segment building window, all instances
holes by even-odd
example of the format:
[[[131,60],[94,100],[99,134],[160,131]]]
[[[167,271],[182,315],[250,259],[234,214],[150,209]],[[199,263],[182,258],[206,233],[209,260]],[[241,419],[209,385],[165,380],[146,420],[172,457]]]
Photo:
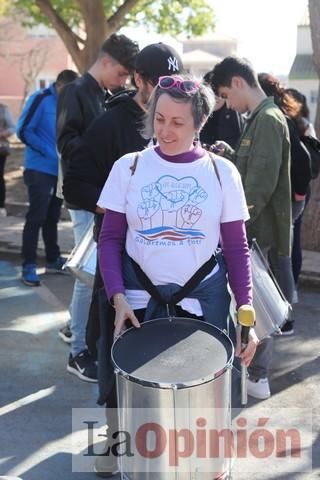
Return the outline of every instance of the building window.
[[[316,90],[311,90],[310,93],[310,103],[312,104],[316,104],[318,100],[318,91]]]

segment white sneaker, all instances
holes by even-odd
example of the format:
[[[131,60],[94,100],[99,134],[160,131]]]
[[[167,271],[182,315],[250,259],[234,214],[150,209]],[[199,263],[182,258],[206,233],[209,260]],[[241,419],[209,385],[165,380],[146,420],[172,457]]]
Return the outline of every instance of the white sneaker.
[[[0,217],[5,217],[7,216],[7,212],[6,209],[1,207],[0,210]]]
[[[266,399],[270,397],[271,395],[270,389],[269,382],[267,378],[263,378],[256,381],[250,380],[248,377],[247,382],[247,394],[251,396],[258,399]]]

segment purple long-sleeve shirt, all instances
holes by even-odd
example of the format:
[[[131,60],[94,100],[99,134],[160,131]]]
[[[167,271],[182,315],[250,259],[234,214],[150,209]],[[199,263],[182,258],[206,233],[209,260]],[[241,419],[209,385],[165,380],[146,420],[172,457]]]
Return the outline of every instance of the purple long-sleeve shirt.
[[[220,238],[225,260],[227,265],[229,283],[235,297],[237,308],[242,305],[247,304],[252,304],[252,285],[250,261],[250,256],[247,241],[244,220],[229,222],[220,224]],[[111,299],[115,293],[125,293],[122,271],[122,254],[125,247],[126,235],[128,226],[125,214],[109,210],[106,210],[100,234],[98,247],[100,268],[108,298]],[[189,152],[183,154],[172,156],[168,156],[162,153],[159,147],[155,147],[157,152],[165,160],[177,163],[188,163],[204,156],[205,152],[202,148],[196,147]]]

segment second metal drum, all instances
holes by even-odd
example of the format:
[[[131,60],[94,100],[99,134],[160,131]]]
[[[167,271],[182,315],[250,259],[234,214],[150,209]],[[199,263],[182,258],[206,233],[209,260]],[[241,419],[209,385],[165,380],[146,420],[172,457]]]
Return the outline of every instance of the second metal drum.
[[[93,238],[93,228],[94,222],[92,221],[85,232],[79,244],[73,249],[63,268],[69,271],[78,279],[92,287],[93,286],[96,267],[97,255],[97,245]]]
[[[262,339],[271,334],[278,331],[288,318],[291,307],[285,298],[281,290],[272,274],[268,265],[263,255],[256,242],[253,242],[250,251],[252,271],[253,287],[253,303],[256,313],[256,323],[255,330],[259,339]]]

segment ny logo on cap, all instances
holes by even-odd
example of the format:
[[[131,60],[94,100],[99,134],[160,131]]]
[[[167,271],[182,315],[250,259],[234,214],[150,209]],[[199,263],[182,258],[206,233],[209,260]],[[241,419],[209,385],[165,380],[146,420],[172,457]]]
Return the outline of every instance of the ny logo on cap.
[[[178,61],[176,57],[170,57],[172,56],[168,57],[168,68],[169,72],[172,68],[173,72],[178,71],[179,71]]]

